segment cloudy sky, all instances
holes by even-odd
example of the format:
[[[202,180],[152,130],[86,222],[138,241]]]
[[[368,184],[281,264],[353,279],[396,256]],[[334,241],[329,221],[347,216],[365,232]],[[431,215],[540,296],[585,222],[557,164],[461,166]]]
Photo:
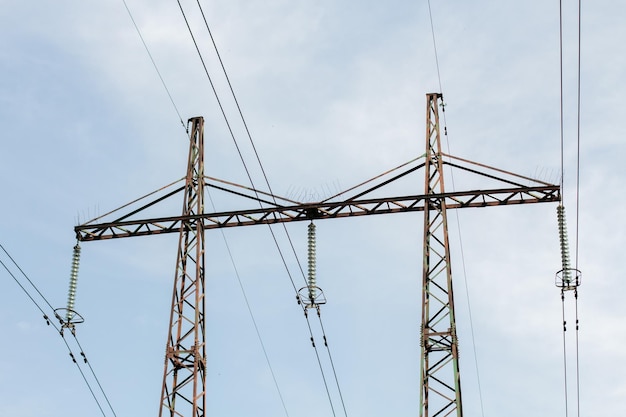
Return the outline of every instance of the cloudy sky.
[[[188,141],[180,119],[205,116],[206,174],[250,185],[176,1],[126,0],[176,107],[172,103],[121,0],[33,2],[3,0],[0,10],[0,183],[2,191],[0,241],[54,307],[65,307],[75,226],[184,176]],[[201,3],[273,190],[278,194],[305,201],[321,199],[424,153],[425,93],[440,91],[427,1],[220,1]],[[463,210],[449,214],[465,415],[493,416],[565,416],[563,344],[560,295],[553,278],[560,265],[555,204]],[[495,2],[431,1],[451,154],[558,184],[560,175],[559,2]],[[318,222],[318,283],[328,298],[322,314],[348,416],[416,415],[419,407],[419,344],[422,216],[418,213]],[[623,411],[626,383],[619,376],[626,361],[625,288],[619,261],[626,238],[623,218],[624,144],[626,6],[615,0],[583,4],[580,158],[579,265],[584,277],[580,293],[580,415],[617,415]],[[332,416],[305,322],[267,226],[226,230],[239,281],[220,232],[207,232],[207,416]],[[76,308],[86,319],[76,332],[116,414],[120,416],[157,415],[177,241],[173,235],[83,243]],[[0,417],[77,417],[102,415],[61,340],[5,268],[1,269]],[[564,1],[564,125],[565,199],[572,249],[576,238],[576,3]],[[185,0],[183,6],[256,185],[264,181],[229,93],[195,1]],[[286,226],[303,267],[306,255],[306,223]],[[282,406],[241,289],[247,296],[287,411]],[[291,270],[298,268],[281,226],[275,229]],[[571,324],[566,341],[569,377],[574,375],[574,332]],[[328,364],[324,362],[337,415],[344,415]],[[576,414],[575,379],[569,378],[569,415]],[[397,191],[402,194],[422,193],[424,179],[417,175],[414,185]],[[0,258],[23,285],[27,282],[2,251]],[[163,215],[177,215],[183,201],[165,205]],[[461,189],[473,180],[456,174],[454,188]]]

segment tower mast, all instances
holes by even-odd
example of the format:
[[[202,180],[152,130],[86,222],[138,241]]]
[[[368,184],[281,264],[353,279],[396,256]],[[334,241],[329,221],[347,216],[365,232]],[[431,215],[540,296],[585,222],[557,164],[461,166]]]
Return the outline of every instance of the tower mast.
[[[204,212],[204,121],[201,116],[188,120],[192,125],[190,140],[187,171],[184,189],[183,219],[180,224],[179,243],[169,325],[169,334],[167,342],[159,417],[173,417],[177,416],[194,417],[204,417],[206,400],[205,395],[206,347],[204,319],[205,298],[204,293],[204,253],[205,255],[203,222],[200,217]]]
[[[455,411],[458,417],[462,416],[460,379],[459,374],[458,354],[448,231],[445,193],[438,107],[441,94],[430,92],[427,96],[426,133],[425,191],[426,198],[424,216],[423,255],[422,310],[421,339],[421,372],[420,417],[452,415]]]

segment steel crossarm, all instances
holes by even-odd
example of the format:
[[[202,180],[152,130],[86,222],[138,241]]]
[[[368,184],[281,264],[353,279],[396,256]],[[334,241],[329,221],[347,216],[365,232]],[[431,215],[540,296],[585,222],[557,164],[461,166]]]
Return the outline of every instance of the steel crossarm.
[[[352,199],[343,201],[308,203],[286,206],[258,207],[252,209],[198,214],[191,216],[177,216],[135,220],[124,220],[105,223],[80,225],[75,227],[76,236],[81,241],[90,241],[139,236],[144,236],[179,232],[181,223],[190,220],[196,221],[201,219],[205,229],[280,223],[318,219],[353,217],[367,215],[423,211],[426,200],[443,199],[448,209],[548,202],[556,202],[560,200],[559,186],[519,187],[444,193],[435,195],[414,195],[385,198]]]

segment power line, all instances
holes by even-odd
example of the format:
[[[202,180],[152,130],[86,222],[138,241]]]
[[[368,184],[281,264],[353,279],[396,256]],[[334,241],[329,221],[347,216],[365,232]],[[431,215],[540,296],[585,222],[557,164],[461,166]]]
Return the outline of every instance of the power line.
[[[251,134],[247,124],[240,105],[222,59],[220,53],[201,5],[199,1],[197,3],[213,45],[215,51],[232,96],[238,110],[239,116],[241,120],[261,171],[269,192],[275,204],[276,202],[275,197]],[[234,134],[218,95],[212,79],[210,75],[199,47],[180,2],[178,1],[179,7],[193,41],[201,62],[227,126],[251,185],[255,191],[253,192],[258,196],[255,185]],[[291,282],[293,288],[297,296],[297,288],[287,264],[284,256],[272,227],[268,225],[269,230],[285,269]],[[328,387],[319,355],[315,346],[312,330],[305,310],[305,316],[307,316],[307,321],[312,341],[318,361],[333,413],[334,416],[335,413]],[[283,223],[283,228],[296,259],[302,273],[302,277],[306,280],[298,259],[292,239]],[[334,373],[336,382],[338,383],[335,371]]]
[[[68,343],[64,336],[63,327],[59,328],[41,306],[2,260],[0,260],[0,263],[36,307],[42,314],[47,324],[52,326],[62,338],[63,342],[68,350],[70,357],[79,371],[101,414],[106,417],[104,410],[97,397],[95,392],[83,370],[76,359],[72,349]],[[50,303],[2,244],[0,244],[2,250],[32,287],[36,292],[44,301],[47,306],[53,311],[53,315],[62,321],[59,317]],[[80,350],[80,354],[89,368],[93,377],[97,384],[101,393],[105,399],[113,415],[117,416],[99,380],[87,358],[83,348],[80,344],[73,328],[71,332]]]
[[[565,302],[565,293],[564,289],[561,289],[562,311],[563,333],[563,355],[564,377],[564,388],[565,410],[565,416],[567,417],[569,415],[568,408],[568,379],[567,368],[568,370],[567,361],[567,354],[566,331],[566,325]]]
[[[230,260],[238,282],[243,297],[261,347],[267,364],[271,374],[276,389],[286,416],[289,417],[289,415],[279,384],[264,343],[251,306],[244,287],[229,244],[223,229],[220,230]],[[214,211],[216,211],[215,206],[210,193],[208,193],[210,201]]]
[[[564,91],[563,82],[564,84],[563,75],[563,13],[562,0],[559,0],[559,56],[560,78],[560,153],[561,175],[561,204],[564,205],[564,133]]]
[[[456,221],[457,223],[461,261],[463,273],[465,293],[467,300],[469,325],[473,352],[473,356],[477,382],[477,387],[481,411],[481,415],[484,417],[484,406],[479,368],[475,337],[475,333],[474,328],[469,289],[463,244],[463,239],[459,213],[455,212]],[[440,92],[442,96],[442,109],[444,124],[444,132],[448,153],[451,154],[449,137],[447,129],[447,122],[445,110],[443,103],[443,92],[440,71],[433,19],[430,0],[428,0],[429,15],[437,73]],[[454,172],[450,171],[453,192],[456,189],[455,182]]]
[[[166,84],[164,79],[156,63],[135,20],[127,4],[126,0],[122,0],[123,4],[141,41],[160,80],[162,85],[164,88],[174,109],[178,116],[180,122],[184,129],[187,130],[185,124],[176,104],[169,89]]]
[[[235,144],[238,153],[253,188],[254,184],[233,131],[226,115],[214,84],[210,75],[199,47],[180,1],[177,2],[188,29],[203,67],[231,136]],[[263,166],[260,159],[238,101],[216,45],[199,1],[198,4],[215,48],[216,52],[246,131],[260,167],[271,194],[273,194]],[[233,260],[232,255],[225,236],[222,230],[222,234],[234,267],[245,300],[265,356],[269,366],[273,379],[278,391],[285,412],[288,416],[288,413],[266,350],[240,278]],[[151,61],[172,104],[183,126],[185,126],[179,111],[151,53],[125,0],[123,0],[124,5]],[[274,240],[294,288],[297,292],[295,284],[292,278],[274,232],[270,226],[270,231]],[[286,229],[285,229],[291,245],[293,249],[293,244]]]
[[[343,396],[342,391],[340,387],[334,363],[330,349],[325,331],[319,310],[318,311],[318,317],[323,336],[324,343],[326,347],[332,369],[336,383],[337,388],[340,398],[345,416],[347,417],[347,413]]]
[[[18,269],[20,272],[26,279],[29,283],[36,291],[49,307],[51,310],[55,310],[52,306],[34,284],[4,247],[1,243],[0,247],[6,255]],[[3,266],[21,288],[36,306],[44,315],[44,318],[48,319],[48,318],[43,310],[26,289],[12,273],[4,263],[2,263]]]
[[[577,1],[577,66],[576,95],[577,99],[576,134],[575,203],[576,208],[575,231],[575,260],[573,272],[576,274],[575,285],[565,288],[574,290],[575,316],[575,372],[576,394],[576,406],[577,416],[580,417],[580,369],[579,330],[578,287],[581,275],[579,268],[579,238],[580,208],[580,151],[581,137],[580,133],[581,117],[581,48],[582,32],[581,28],[582,14],[581,0]],[[561,0],[559,4],[559,51],[560,73],[560,142],[561,164],[561,193],[563,202],[565,192],[564,187],[564,146],[564,101],[563,26],[563,5]],[[565,311],[563,306],[563,348],[564,362],[565,412],[567,417],[569,411],[567,350],[565,334]],[[561,292],[562,303],[564,304],[564,290],[562,287]],[[563,274],[567,274],[563,265]]]
[[[577,155],[576,178],[576,227],[575,250],[575,267],[577,271],[579,267],[579,229],[580,207],[580,149],[581,101],[581,37],[582,39],[581,29],[582,13],[581,0],[578,0],[578,42],[577,83]],[[578,290],[576,287],[575,292],[575,313],[576,337],[576,373],[577,395],[577,416],[580,417],[580,372],[579,349],[579,326],[578,303]]]
[[[437,46],[435,36],[434,26],[433,21],[431,5],[430,0],[428,0],[428,6],[430,22],[432,36],[434,52],[438,79],[439,85],[439,92],[443,95],[439,63],[437,50]]]
[[[116,416],[116,414],[107,395],[102,386],[99,379],[96,374],[92,366],[90,361],[88,360],[84,350],[78,339],[77,334],[73,331],[69,333],[71,333],[77,344],[81,352],[81,356],[82,356],[84,361],[88,366],[97,384],[114,416]]]
[[[310,340],[314,349],[317,360],[323,381],[327,396],[331,409],[333,416],[336,417],[336,415],[333,403],[328,384],[323,368],[321,360],[314,338],[313,333],[306,308],[303,305],[303,309],[306,319],[306,320],[310,335]]]

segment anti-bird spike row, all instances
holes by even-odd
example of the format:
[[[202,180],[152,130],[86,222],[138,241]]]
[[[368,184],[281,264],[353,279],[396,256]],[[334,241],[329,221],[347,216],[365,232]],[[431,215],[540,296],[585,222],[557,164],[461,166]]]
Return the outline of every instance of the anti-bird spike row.
[[[310,302],[314,303],[317,295],[316,292],[316,239],[315,224],[311,221],[308,227],[308,276],[307,283]]]
[[[560,248],[561,252],[562,270],[562,279],[564,284],[570,284],[572,279],[571,278],[571,274],[569,252],[567,230],[565,215],[565,211],[564,206],[560,205],[557,208],[557,213],[559,232]]]
[[[74,308],[79,268],[80,254],[81,249],[78,243],[74,246],[73,251],[72,262],[71,266],[70,279],[68,295],[67,309],[66,314],[66,321],[69,322],[71,321],[74,315],[73,307]]]

